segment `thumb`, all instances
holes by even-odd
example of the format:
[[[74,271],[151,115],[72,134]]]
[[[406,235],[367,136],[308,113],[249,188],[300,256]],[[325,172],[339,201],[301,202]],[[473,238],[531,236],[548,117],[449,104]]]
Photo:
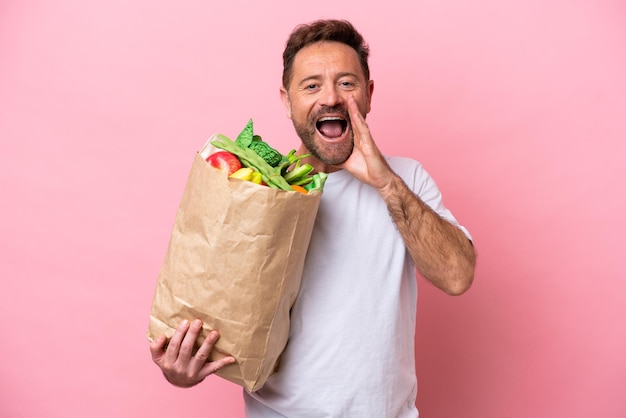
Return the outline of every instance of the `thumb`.
[[[158,363],[165,353],[165,349],[164,349],[167,339],[166,335],[162,335],[150,342],[150,349],[152,360],[156,363]]]

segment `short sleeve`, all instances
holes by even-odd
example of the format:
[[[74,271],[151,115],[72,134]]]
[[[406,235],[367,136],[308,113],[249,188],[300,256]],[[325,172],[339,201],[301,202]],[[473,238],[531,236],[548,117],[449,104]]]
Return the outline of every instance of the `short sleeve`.
[[[435,181],[418,161],[404,157],[387,157],[388,162],[392,168],[403,180],[412,191],[426,204],[444,219],[462,230],[468,239],[472,240],[471,236],[468,230],[458,222],[450,210],[445,207],[442,195]]]

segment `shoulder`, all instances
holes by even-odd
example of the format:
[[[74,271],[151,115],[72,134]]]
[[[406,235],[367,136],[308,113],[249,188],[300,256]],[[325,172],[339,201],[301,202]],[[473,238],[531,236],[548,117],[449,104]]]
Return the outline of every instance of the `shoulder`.
[[[414,192],[418,193],[428,187],[436,187],[432,178],[420,162],[412,158],[399,156],[385,156],[385,157],[393,171],[401,177],[404,181]]]
[[[389,164],[394,168],[401,168],[405,167],[408,168],[417,167],[421,167],[422,165],[420,162],[412,158],[399,156],[384,155]]]

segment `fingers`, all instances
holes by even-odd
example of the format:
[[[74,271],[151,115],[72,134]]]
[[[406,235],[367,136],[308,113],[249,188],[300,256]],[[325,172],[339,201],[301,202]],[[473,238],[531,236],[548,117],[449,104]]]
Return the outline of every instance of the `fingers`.
[[[224,366],[235,362],[235,358],[231,356],[227,356],[217,360],[207,363],[210,355],[216,343],[220,336],[219,332],[216,330],[212,330],[207,336],[196,353],[193,359],[198,365],[200,367],[209,366],[213,373]]]
[[[354,136],[354,145],[362,151],[367,158],[380,156],[377,148],[371,135],[369,127],[366,122],[364,117],[361,113],[353,96],[348,96],[348,109],[351,120],[351,124]]]
[[[189,327],[189,321],[185,319],[186,320],[181,321],[174,334],[171,338],[167,347],[165,355],[165,360],[170,363],[173,363],[177,360],[182,343],[185,336]]]
[[[347,101],[348,103],[348,111],[350,116],[352,127],[356,136],[357,136],[359,140],[362,140],[364,134],[369,135],[369,129],[362,114],[361,113],[355,100],[353,96],[349,96]]]
[[[235,362],[235,357],[229,356],[207,363],[207,361],[214,346],[219,337],[219,332],[215,330],[209,333],[197,351],[193,359],[194,365],[199,371],[198,376],[203,379],[207,376],[214,373],[226,365],[231,364]]]
[[[353,96],[351,95],[347,97],[348,110],[349,114],[351,118],[351,119],[355,119],[358,121],[364,121],[364,119]]]
[[[351,120],[351,126],[354,136],[354,149],[351,156],[343,166],[362,182],[369,184],[378,189],[384,188],[391,180],[393,173],[385,158],[372,137],[368,126],[363,115],[359,110],[357,103],[353,96],[348,96],[347,101],[348,109]]]
[[[215,330],[211,331],[204,340],[194,355],[193,350],[196,342],[202,331],[202,321],[196,319],[192,323],[184,319],[179,325],[168,343],[165,335],[160,336],[151,342],[150,347],[153,361],[160,367],[169,382],[180,387],[190,387],[200,382],[209,375],[214,373],[223,367],[236,361],[234,357],[229,356],[210,362],[208,361],[216,342],[219,338],[219,332]]]
[[[231,356],[228,356],[212,362],[206,363],[203,367],[201,371],[201,375],[205,377],[216,372],[226,365],[232,364],[236,362],[235,358]]]
[[[192,355],[195,344],[202,330],[202,321],[195,319],[192,323],[188,325],[187,331],[184,337],[179,350],[178,357],[179,361],[185,363],[189,362]]]
[[[219,337],[219,331],[212,330],[207,336],[197,351],[195,357],[194,355],[193,361],[199,364],[199,368],[203,366],[209,358],[209,357],[214,345]]]

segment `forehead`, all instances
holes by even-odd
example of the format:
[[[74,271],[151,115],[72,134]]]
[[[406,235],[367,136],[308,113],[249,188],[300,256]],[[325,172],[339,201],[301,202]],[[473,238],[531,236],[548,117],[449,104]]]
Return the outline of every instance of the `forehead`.
[[[334,72],[341,73],[354,73],[363,79],[364,75],[358,56],[355,50],[344,43],[324,41],[308,45],[300,50],[295,56],[293,64],[293,78],[296,82],[304,78],[324,73]]]

